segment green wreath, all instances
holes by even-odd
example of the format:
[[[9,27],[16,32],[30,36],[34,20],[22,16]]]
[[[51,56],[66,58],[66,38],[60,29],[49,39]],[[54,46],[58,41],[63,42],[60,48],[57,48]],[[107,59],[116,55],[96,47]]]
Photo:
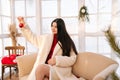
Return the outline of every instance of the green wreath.
[[[86,6],[82,6],[79,11],[78,19],[83,21],[87,21],[85,20],[89,21],[89,14]]]

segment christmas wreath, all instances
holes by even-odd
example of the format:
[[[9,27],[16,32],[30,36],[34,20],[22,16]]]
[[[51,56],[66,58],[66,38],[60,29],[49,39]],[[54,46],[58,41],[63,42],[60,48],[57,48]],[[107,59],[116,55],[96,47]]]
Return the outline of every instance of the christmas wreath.
[[[89,14],[86,6],[82,6],[79,11],[79,16],[78,14],[79,20],[85,21],[85,20],[89,21]]]

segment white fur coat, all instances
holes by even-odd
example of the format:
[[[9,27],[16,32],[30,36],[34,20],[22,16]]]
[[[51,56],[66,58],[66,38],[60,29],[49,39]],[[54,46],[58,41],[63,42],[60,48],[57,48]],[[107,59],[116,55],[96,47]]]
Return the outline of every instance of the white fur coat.
[[[56,59],[56,64],[54,66],[50,66],[50,79],[48,80],[78,80],[78,78],[72,74],[72,67],[76,60],[76,56],[74,52],[72,50],[70,54],[72,55],[69,57],[65,56],[61,56],[62,52],[62,50],[59,45],[58,43],[57,43],[54,50],[52,57],[55,57]],[[35,70],[38,64],[44,64],[46,60],[47,56],[49,53],[52,43],[53,39],[53,35],[40,35],[38,36],[32,33],[32,32],[28,26],[29,25],[25,25],[25,27],[23,28],[21,28],[21,30],[24,36],[28,41],[34,45],[39,48],[39,52],[35,63],[33,68],[30,74],[29,75],[27,80],[36,80],[35,75]]]

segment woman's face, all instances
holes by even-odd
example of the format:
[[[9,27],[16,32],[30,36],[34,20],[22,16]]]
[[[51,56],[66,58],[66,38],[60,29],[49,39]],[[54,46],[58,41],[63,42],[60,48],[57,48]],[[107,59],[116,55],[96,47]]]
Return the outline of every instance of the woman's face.
[[[55,22],[53,22],[51,28],[51,30],[53,34],[57,34],[57,23]]]

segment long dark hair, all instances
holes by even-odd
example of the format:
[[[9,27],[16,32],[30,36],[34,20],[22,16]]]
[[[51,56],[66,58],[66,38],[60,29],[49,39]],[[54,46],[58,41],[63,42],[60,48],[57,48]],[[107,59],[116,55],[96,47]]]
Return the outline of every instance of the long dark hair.
[[[65,56],[70,56],[70,52],[72,48],[76,55],[77,53],[77,51],[75,45],[73,41],[69,35],[66,29],[65,22],[64,23],[63,19],[59,18],[56,18],[56,19],[52,21],[51,25],[52,27],[53,22],[56,22],[57,24],[57,36],[58,42],[59,40],[61,44],[59,44],[62,49],[63,53],[62,55]]]

